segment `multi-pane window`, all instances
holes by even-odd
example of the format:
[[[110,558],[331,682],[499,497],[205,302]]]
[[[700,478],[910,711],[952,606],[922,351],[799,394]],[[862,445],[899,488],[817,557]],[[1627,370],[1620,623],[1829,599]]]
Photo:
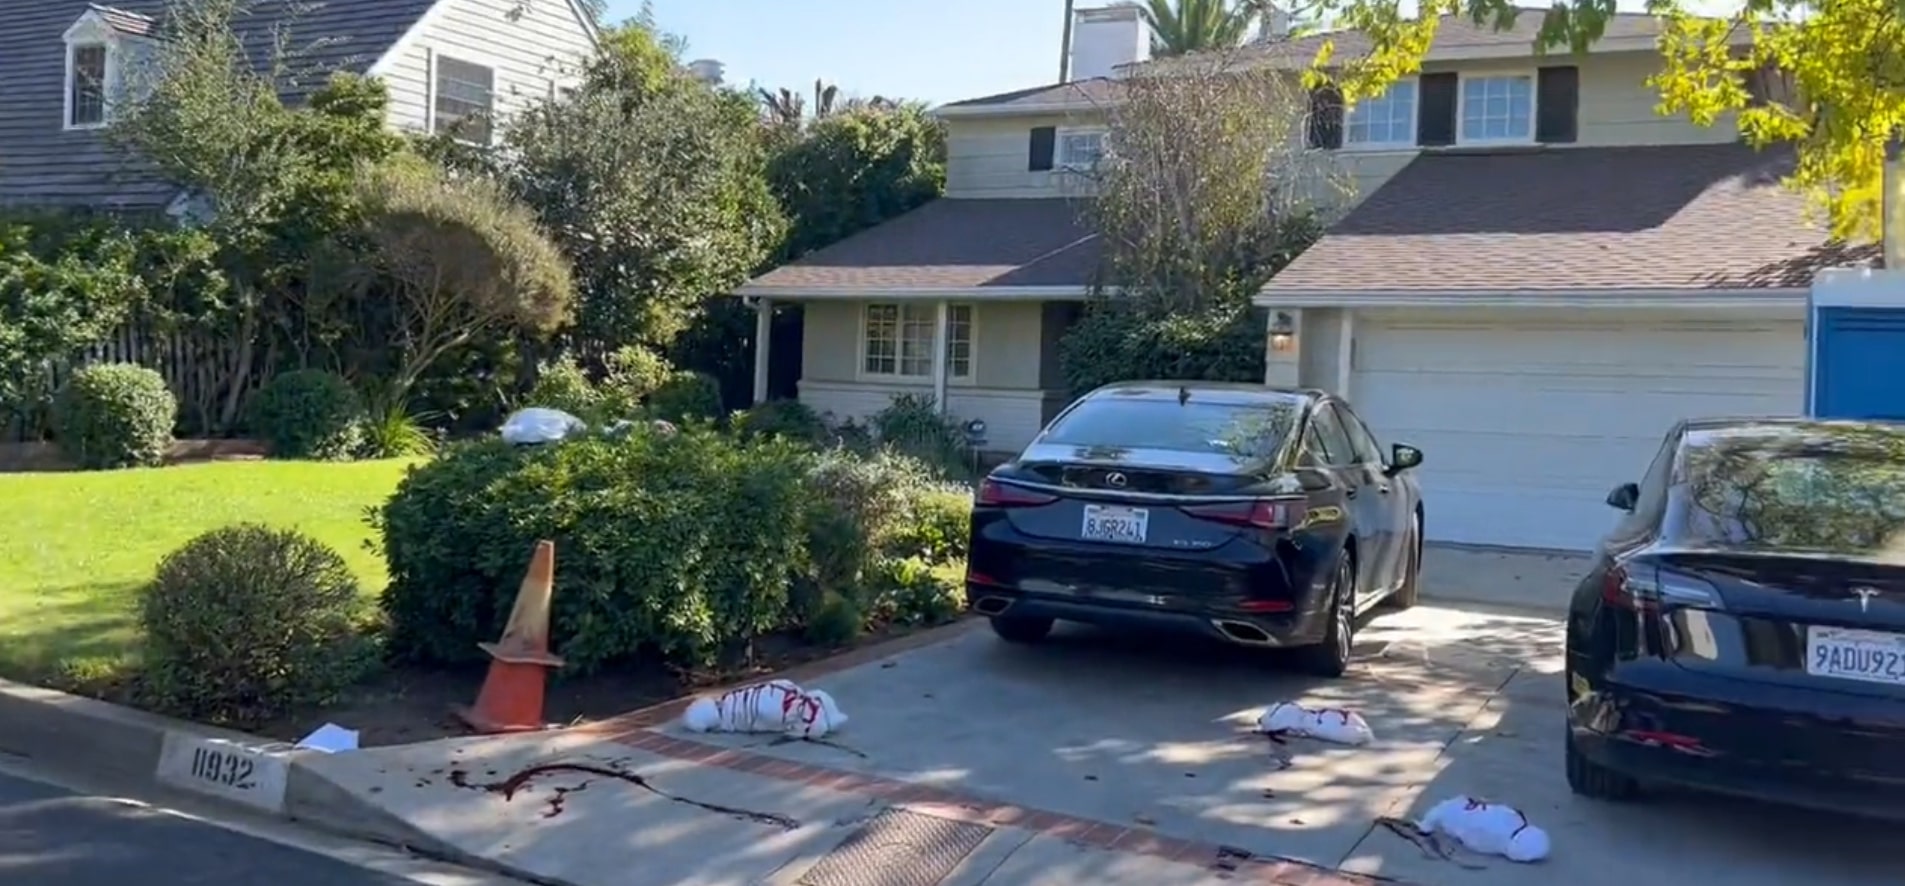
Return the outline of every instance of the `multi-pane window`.
[[[1062,168],[1068,168],[1088,170],[1095,168],[1102,158],[1104,149],[1104,133],[1100,131],[1081,130],[1079,131],[1062,131],[1059,136],[1058,151],[1058,165]]]
[[[97,126],[106,123],[107,49],[103,44],[73,45],[69,50],[69,87],[67,125],[73,127]]]
[[[480,144],[490,143],[494,108],[494,70],[488,67],[439,55],[435,61],[432,133],[448,132],[460,139]]]
[[[863,353],[863,375],[930,378],[932,374],[932,352],[936,321],[935,306],[929,303],[893,303],[866,305]],[[949,378],[970,378],[972,364],[973,310],[971,305],[949,305],[948,313],[947,357]]]
[[[1534,126],[1534,78],[1524,75],[1509,76],[1466,77],[1461,80],[1461,104],[1460,141],[1467,142],[1523,141],[1532,139]]]
[[[1393,84],[1382,96],[1358,102],[1347,114],[1344,143],[1349,146],[1366,145],[1406,145],[1415,143],[1416,130],[1417,83],[1413,80],[1400,80]]]

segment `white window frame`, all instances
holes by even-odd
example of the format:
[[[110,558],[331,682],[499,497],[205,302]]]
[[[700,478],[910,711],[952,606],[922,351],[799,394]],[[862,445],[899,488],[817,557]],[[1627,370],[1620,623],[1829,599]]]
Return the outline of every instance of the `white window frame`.
[[[499,126],[500,66],[490,59],[466,52],[454,54],[440,53],[431,48],[428,53],[426,98],[425,103],[425,131],[432,135],[438,134],[439,61],[446,57],[456,63],[485,68],[490,72],[490,80],[487,134],[490,140],[486,143],[465,139],[459,136],[457,140],[477,144],[494,144]]]
[[[1460,146],[1479,145],[1510,145],[1533,144],[1538,126],[1539,106],[1539,80],[1537,71],[1531,69],[1491,71],[1486,73],[1458,74],[1455,125],[1456,144]],[[1504,80],[1525,78],[1529,86],[1529,108],[1527,125],[1525,133],[1501,138],[1468,138],[1465,132],[1467,97],[1467,85],[1473,81]]]
[[[929,301],[907,300],[878,300],[858,303],[856,362],[856,378],[868,381],[930,382],[932,378],[931,362],[924,374],[907,374],[903,372],[905,327],[909,310],[923,312],[930,336],[937,323],[937,303]],[[971,302],[950,302],[949,306],[947,376],[949,383],[970,383],[976,377],[978,313],[976,304]],[[870,352],[870,316],[874,308],[898,308],[895,335],[894,371],[886,372],[870,369],[867,362]],[[967,316],[965,323],[966,365],[964,373],[958,371],[951,352],[961,325],[956,315],[962,309]]]
[[[1090,172],[1095,169],[1096,163],[1086,164],[1072,160],[1066,148],[1068,137],[1095,136],[1099,139],[1101,162],[1104,155],[1106,141],[1109,131],[1108,127],[1059,127],[1055,133],[1054,154],[1054,168],[1058,170],[1080,172]]]
[[[1343,148],[1349,150],[1380,150],[1404,148],[1413,148],[1417,145],[1421,111],[1421,101],[1419,82],[1415,76],[1398,78],[1382,96],[1360,102],[1346,110],[1343,119]],[[1351,139],[1352,125],[1358,112],[1366,110],[1374,102],[1389,101],[1394,88],[1407,83],[1412,92],[1408,127],[1401,140],[1379,141],[1355,141]]]

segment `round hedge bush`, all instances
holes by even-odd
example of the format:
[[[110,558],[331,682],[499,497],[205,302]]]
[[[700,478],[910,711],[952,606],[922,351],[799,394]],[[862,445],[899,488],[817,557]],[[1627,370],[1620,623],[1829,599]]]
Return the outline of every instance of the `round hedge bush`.
[[[672,374],[649,394],[647,404],[649,412],[652,417],[676,423],[699,419],[705,420],[719,418],[722,408],[721,392],[718,380],[708,374],[684,370]]]
[[[56,394],[51,412],[56,443],[66,459],[84,470],[160,465],[171,444],[178,411],[177,400],[157,371],[130,363],[92,365],[78,369]]]
[[[624,435],[582,437],[557,446],[513,447],[495,438],[458,443],[409,474],[377,515],[392,580],[381,601],[389,622],[391,652],[410,659],[452,662],[480,657],[476,644],[499,636],[535,541],[550,538],[557,545],[557,584],[552,613],[552,639],[572,672],[585,673],[608,663],[647,653],[680,664],[705,665],[761,634],[789,625],[788,587],[806,568],[805,538],[809,499],[805,478],[811,452],[781,441],[749,442],[692,424],[672,434],[639,424]]]
[[[304,369],[277,374],[256,393],[252,406],[251,423],[253,432],[270,446],[273,455],[280,458],[334,460],[351,458],[362,444],[364,407],[358,392],[347,380],[335,373],[316,369]]]
[[[142,691],[150,705],[164,713],[220,724],[255,724],[305,705],[330,703],[375,665],[375,647],[359,628],[364,609],[355,578],[338,552],[301,533],[242,523],[205,532],[167,556],[160,564],[154,580],[140,592],[140,619],[145,635]]]

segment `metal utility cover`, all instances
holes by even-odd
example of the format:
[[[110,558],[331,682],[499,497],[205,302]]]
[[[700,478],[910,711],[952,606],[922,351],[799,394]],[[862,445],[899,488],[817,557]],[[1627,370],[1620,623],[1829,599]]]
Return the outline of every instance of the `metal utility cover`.
[[[816,863],[797,882],[797,886],[934,886],[942,881],[991,833],[993,828],[895,809],[883,810]]]

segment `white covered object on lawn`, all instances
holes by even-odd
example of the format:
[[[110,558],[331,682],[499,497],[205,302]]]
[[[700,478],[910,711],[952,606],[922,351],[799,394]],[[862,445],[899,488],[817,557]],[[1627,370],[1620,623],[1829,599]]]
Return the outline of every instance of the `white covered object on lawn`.
[[[1361,311],[1356,314],[1350,401],[1384,446],[1405,441],[1426,453],[1419,475],[1426,507],[1426,538],[1437,541],[1575,550],[1591,549],[1619,515],[1603,503],[1611,487],[1640,479],[1671,425],[1686,417],[1797,413],[1803,406],[1805,342],[1801,318],[1741,317],[1707,310],[1704,316],[1659,310],[1518,310]]]

